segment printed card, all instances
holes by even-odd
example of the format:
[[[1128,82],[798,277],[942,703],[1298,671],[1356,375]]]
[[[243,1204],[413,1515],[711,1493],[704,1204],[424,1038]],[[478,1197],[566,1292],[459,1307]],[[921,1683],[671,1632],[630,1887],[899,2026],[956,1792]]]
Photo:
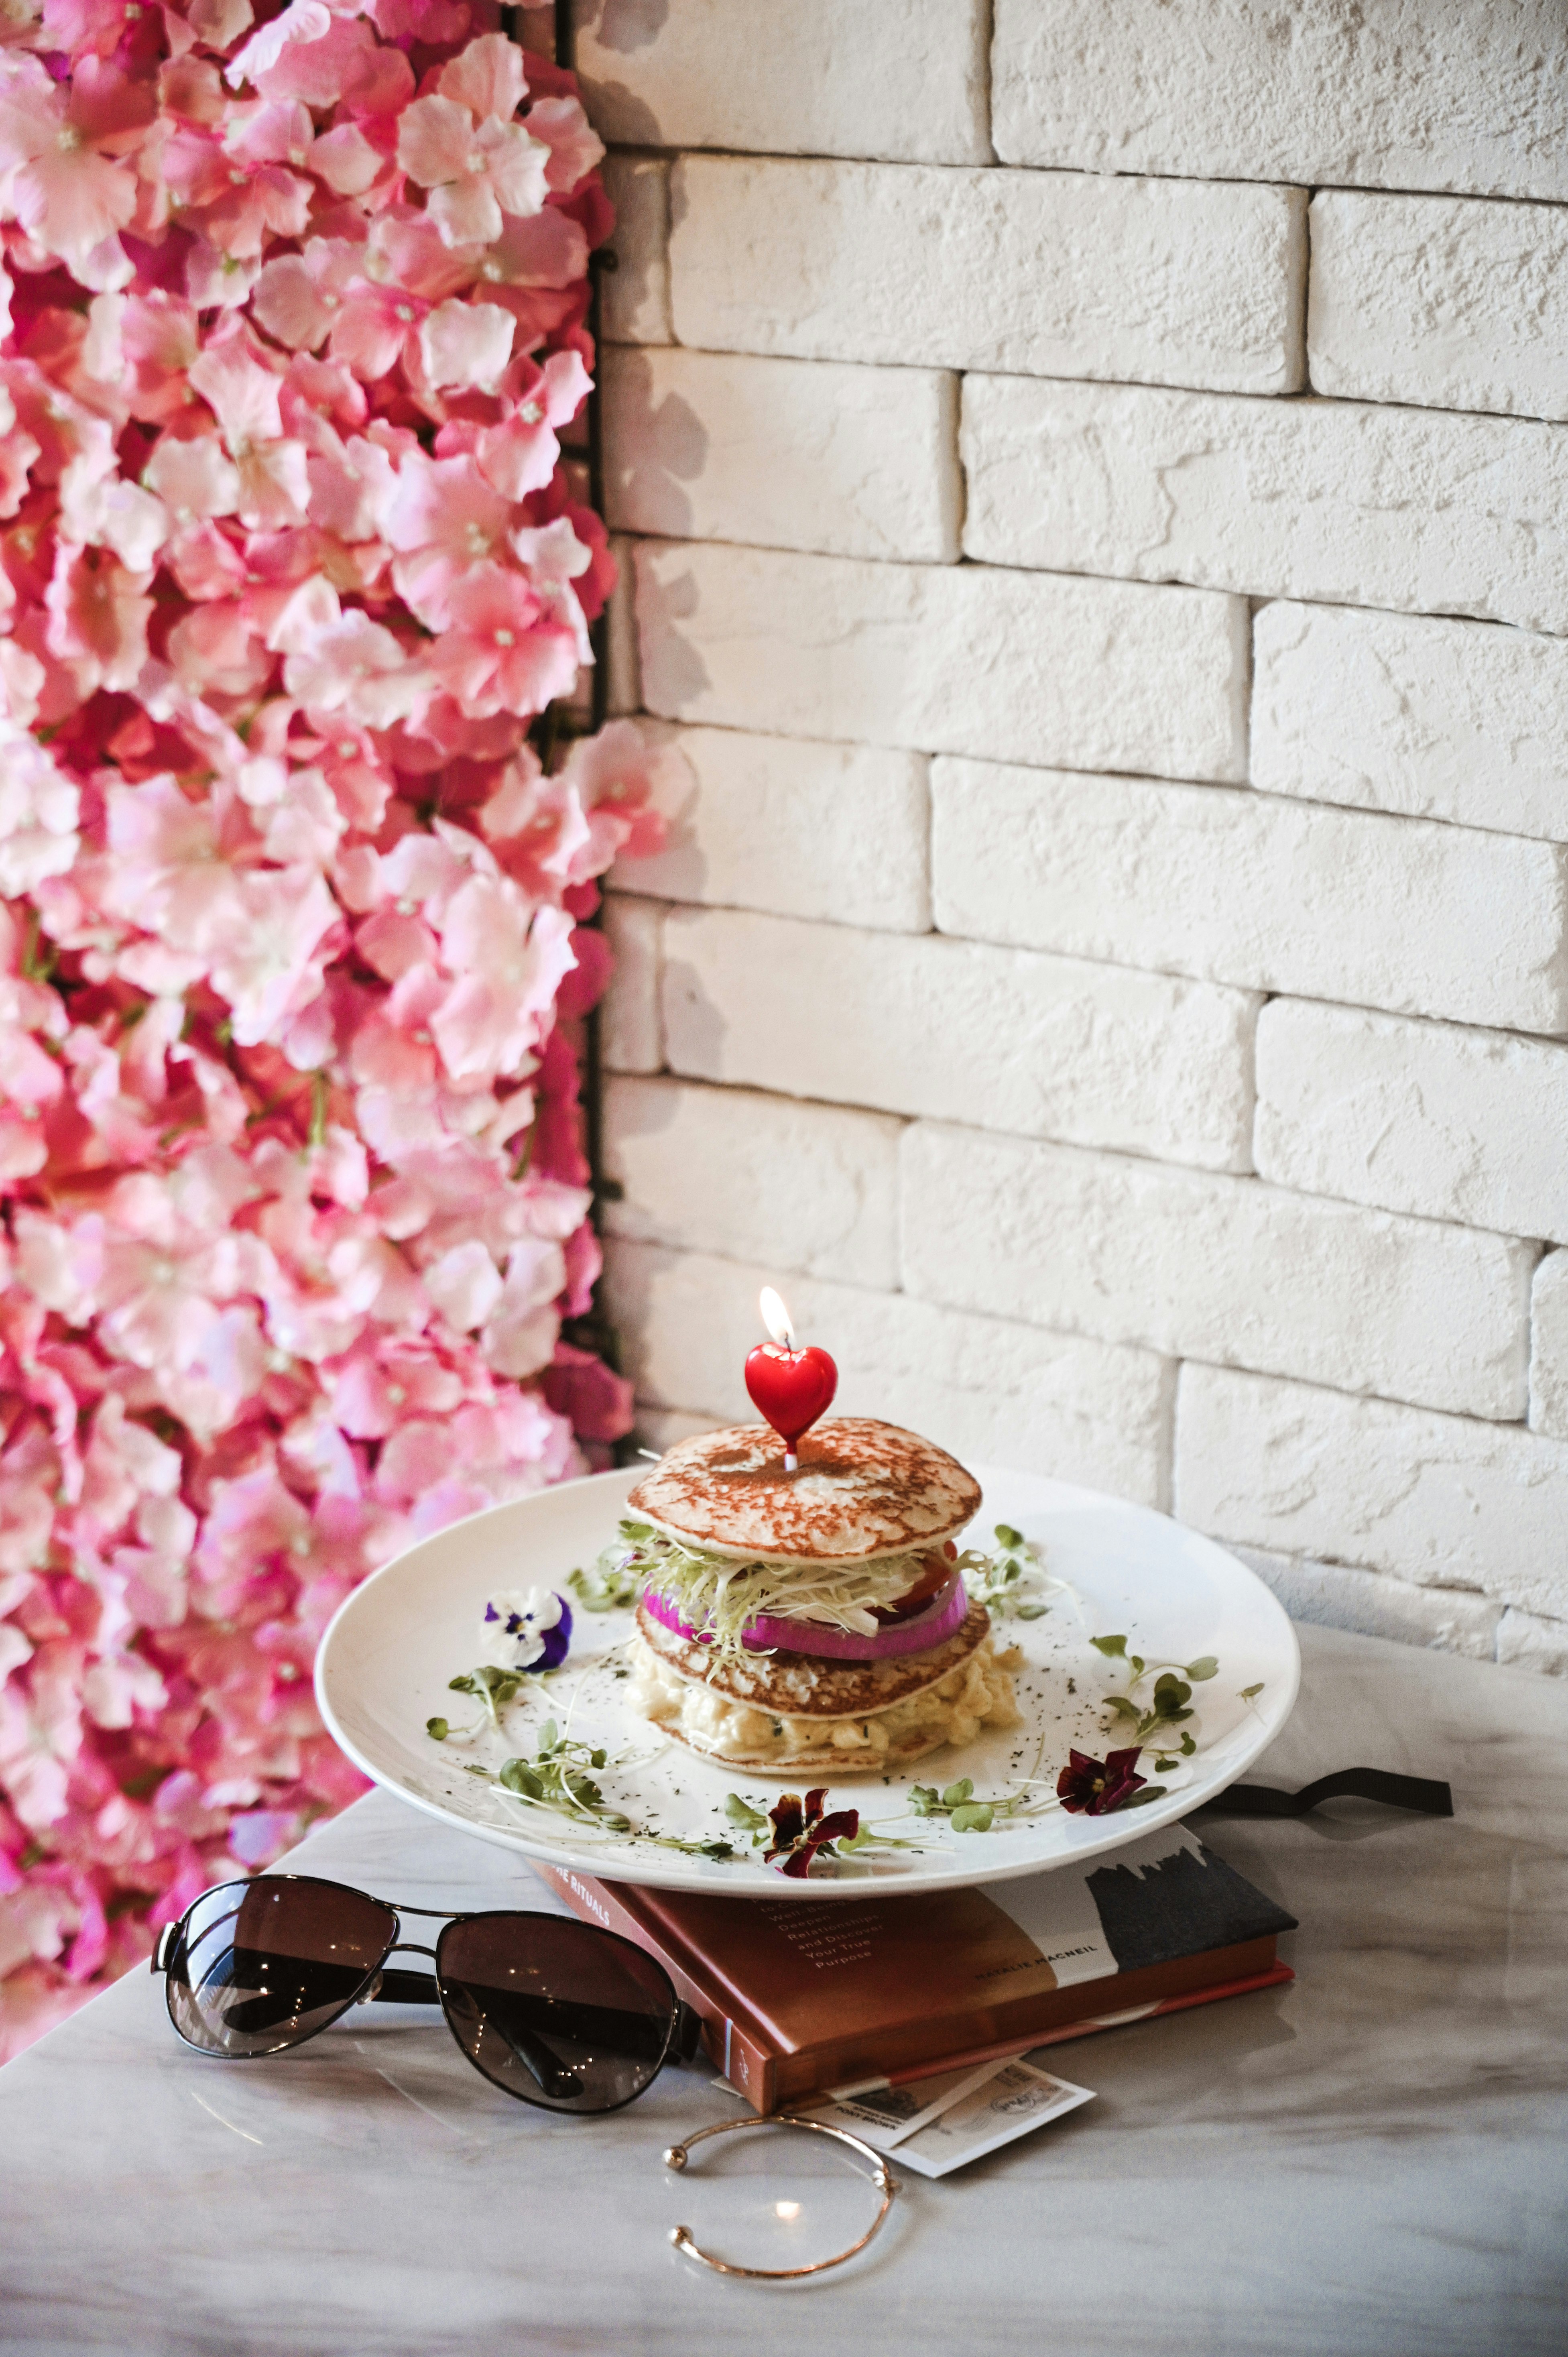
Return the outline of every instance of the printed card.
[[[931,2178],[946,2175],[1092,2100],[1093,2092],[1064,2081],[1022,2058],[1002,2065],[980,2086],[956,2098],[935,2118],[909,2134],[897,2147],[897,2164]]]
[[[926,2076],[898,2086],[863,2091],[800,2107],[804,2115],[852,2131],[879,2151],[891,2151],[939,2117],[953,2104],[992,2078],[998,2066],[993,2060],[974,2067]]]

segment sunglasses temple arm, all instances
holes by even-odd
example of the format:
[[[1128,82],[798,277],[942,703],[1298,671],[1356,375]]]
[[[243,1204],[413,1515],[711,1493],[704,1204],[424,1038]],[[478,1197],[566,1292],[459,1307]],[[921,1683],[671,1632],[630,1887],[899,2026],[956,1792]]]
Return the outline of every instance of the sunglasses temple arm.
[[[704,2023],[703,2016],[690,2005],[682,2000],[677,2007],[676,2024],[671,2049],[672,2056],[683,2062],[693,2061],[702,2050]]]

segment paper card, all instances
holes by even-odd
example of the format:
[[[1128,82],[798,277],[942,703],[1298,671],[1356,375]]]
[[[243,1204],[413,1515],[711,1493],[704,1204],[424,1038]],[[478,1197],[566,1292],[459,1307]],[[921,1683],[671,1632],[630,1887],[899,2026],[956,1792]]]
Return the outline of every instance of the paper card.
[[[955,2099],[935,2119],[909,2134],[897,2147],[898,2165],[930,2178],[941,2177],[1007,2144],[1092,2099],[1093,2092],[1061,2080],[1022,2059],[1000,2065],[982,2085]]]
[[[892,2151],[993,2076],[999,2065],[993,2060],[973,2067],[924,2077],[898,2086],[870,2090],[798,2106],[803,2115],[850,2130],[879,2151]]]

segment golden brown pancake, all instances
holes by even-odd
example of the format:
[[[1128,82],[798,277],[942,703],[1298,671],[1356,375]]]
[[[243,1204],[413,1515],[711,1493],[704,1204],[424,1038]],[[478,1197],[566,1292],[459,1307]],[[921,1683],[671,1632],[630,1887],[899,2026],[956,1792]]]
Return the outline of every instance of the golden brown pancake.
[[[922,1653],[863,1663],[786,1654],[714,1660],[711,1649],[680,1638],[639,1608],[638,1636],[631,1646],[635,1704],[659,1729],[702,1757],[745,1772],[789,1780],[820,1772],[830,1781],[902,1770],[934,1750],[972,1741],[983,1725],[1011,1726],[1018,1717],[1007,1665],[996,1659],[988,1613],[977,1604],[953,1636]]]
[[[639,1601],[637,1613],[638,1631],[644,1642],[679,1676],[754,1708],[792,1717],[834,1720],[878,1712],[939,1681],[967,1660],[991,1633],[990,1615],[983,1604],[972,1604],[963,1624],[941,1643],[921,1652],[865,1662],[779,1652],[714,1657],[713,1646],[683,1639],[656,1620]]]
[[[869,1418],[835,1418],[817,1426],[798,1443],[799,1469],[785,1471],[783,1442],[767,1425],[723,1428],[675,1445],[629,1493],[629,1511],[693,1547],[741,1559],[853,1565],[939,1543],[968,1523],[981,1505],[981,1488],[954,1457],[912,1432]]]

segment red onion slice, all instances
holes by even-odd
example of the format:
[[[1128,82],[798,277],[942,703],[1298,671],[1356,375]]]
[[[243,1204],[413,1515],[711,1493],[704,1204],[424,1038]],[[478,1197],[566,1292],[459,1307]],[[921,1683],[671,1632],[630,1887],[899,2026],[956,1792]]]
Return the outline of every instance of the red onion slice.
[[[742,1643],[750,1650],[801,1653],[828,1658],[865,1661],[888,1658],[930,1649],[959,1631],[968,1615],[969,1600],[961,1574],[955,1572],[931,1603],[912,1618],[881,1626],[874,1635],[865,1635],[826,1625],[764,1614],[747,1625],[743,1633]],[[651,1618],[678,1636],[691,1642],[695,1635],[674,1606],[649,1587],[642,1598]]]

